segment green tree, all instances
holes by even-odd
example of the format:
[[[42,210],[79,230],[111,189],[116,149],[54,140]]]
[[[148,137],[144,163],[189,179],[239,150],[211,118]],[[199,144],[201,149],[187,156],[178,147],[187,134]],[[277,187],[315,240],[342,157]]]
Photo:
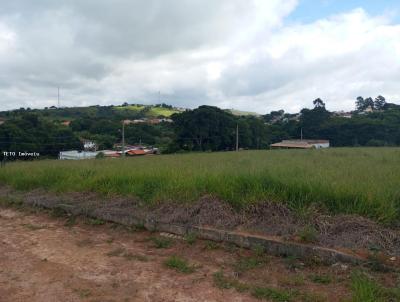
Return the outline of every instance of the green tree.
[[[325,108],[325,103],[319,98],[317,98],[317,99],[313,101],[313,105],[314,103],[315,108]]]
[[[59,123],[47,120],[34,113],[28,112],[30,113],[21,113],[18,115],[7,120],[0,128],[0,135],[1,139],[0,146],[0,151],[31,152],[37,152],[43,155],[57,156],[60,151],[66,150],[81,149],[82,145],[77,135],[69,128],[60,125]]]
[[[319,130],[323,124],[329,120],[331,116],[330,112],[326,110],[325,105],[322,101],[317,99],[314,102],[315,108],[310,110],[311,109],[305,109],[301,110],[300,125],[303,130],[304,135],[308,138],[320,138]]]
[[[380,95],[377,97],[376,97],[374,101],[374,105],[375,109],[380,110],[384,109],[385,105],[386,105],[386,101],[384,97]]]
[[[236,119],[232,114],[213,106],[201,106],[198,108],[193,110],[189,110],[179,114],[174,114],[172,118],[174,122],[174,126],[176,135],[176,143],[178,148],[186,150],[222,150],[234,148],[236,124]]]
[[[370,97],[366,98],[364,101],[365,109],[369,107],[373,109],[374,109],[374,104],[375,106],[373,99]]]
[[[359,96],[358,98],[357,96],[356,105],[356,109],[359,111],[364,111],[362,110],[366,109],[365,102],[363,97]]]

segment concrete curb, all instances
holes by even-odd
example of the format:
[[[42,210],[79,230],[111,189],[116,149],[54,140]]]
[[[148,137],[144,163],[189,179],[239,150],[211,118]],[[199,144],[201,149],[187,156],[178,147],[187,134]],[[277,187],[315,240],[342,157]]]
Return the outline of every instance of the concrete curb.
[[[117,211],[104,211],[101,207],[95,209],[81,208],[75,205],[65,204],[50,204],[37,200],[30,205],[51,209],[60,209],[68,213],[75,215],[82,215],[128,226],[140,226],[150,231],[158,231],[183,236],[190,234],[194,234],[200,239],[204,239],[219,242],[231,243],[241,247],[250,249],[262,246],[266,253],[278,256],[290,256],[302,259],[331,264],[340,262],[344,263],[359,264],[366,263],[367,260],[357,255],[328,248],[293,242],[284,241],[280,238],[257,235],[233,231],[226,231],[208,227],[187,225],[182,225],[159,222],[149,218],[143,218],[137,217],[130,212],[121,210]]]

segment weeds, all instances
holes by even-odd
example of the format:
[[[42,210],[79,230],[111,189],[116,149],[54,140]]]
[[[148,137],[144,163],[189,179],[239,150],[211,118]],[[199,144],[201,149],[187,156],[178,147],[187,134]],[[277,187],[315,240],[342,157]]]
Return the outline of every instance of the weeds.
[[[190,245],[192,245],[196,242],[197,238],[197,234],[195,233],[191,233],[187,234],[184,238],[186,242]]]
[[[316,256],[310,256],[305,258],[303,262],[302,262],[304,266],[309,267],[316,267],[325,266],[326,264],[323,259],[315,255]]]
[[[332,277],[328,275],[322,275],[314,274],[310,276],[310,280],[315,283],[322,284],[328,284],[332,282]]]
[[[99,166],[97,161],[66,162],[62,161],[40,161],[11,163],[0,170],[0,182],[11,186],[18,190],[31,190],[37,188],[60,192],[79,192],[90,191],[102,194],[117,194],[134,196],[148,204],[164,200],[174,200],[188,202],[196,201],[201,195],[210,194],[237,206],[244,206],[255,201],[272,199],[300,212],[305,218],[309,214],[307,208],[316,201],[315,208],[322,208],[332,213],[358,214],[372,218],[379,222],[390,223],[398,221],[400,212],[397,201],[398,197],[398,188],[396,180],[400,179],[400,159],[397,148],[345,148],[341,149],[312,151],[291,150],[271,151],[251,151],[236,153],[223,153],[172,155],[127,159],[123,161],[105,160]],[[92,171],[92,177],[85,177],[85,171]],[[360,151],[368,155],[368,160],[360,156]],[[134,165],[136,173],[131,173]]]
[[[0,205],[9,207],[18,208],[16,209],[23,207],[24,205],[24,203],[22,199],[9,196],[5,197],[0,197]]]
[[[135,229],[135,231],[145,231],[146,229],[145,225],[143,224],[145,223],[139,223],[133,226]]]
[[[229,253],[236,253],[234,252],[238,251],[238,247],[235,244],[228,242],[226,242],[222,245],[224,250]]]
[[[224,276],[223,271],[219,271],[215,273],[214,272],[213,277],[214,285],[217,287],[221,289],[229,289],[233,288],[239,292],[244,292],[249,290],[251,288],[247,284],[239,282],[238,280]]]
[[[69,215],[68,212],[64,209],[60,207],[55,207],[51,209],[50,214],[52,217],[57,218],[62,218],[67,217],[68,219]]]
[[[305,279],[303,275],[290,275],[284,278],[280,279],[280,283],[286,286],[301,286],[305,284]]]
[[[272,288],[264,287],[257,287],[253,289],[252,294],[256,298],[265,300],[269,301],[280,302],[286,302],[293,301],[294,296],[292,292],[285,290]]]
[[[327,298],[324,296],[320,294],[305,292],[301,292],[303,293],[296,293],[296,295],[299,301],[306,302],[323,302],[327,301]]]
[[[165,266],[171,269],[173,269],[179,272],[187,274],[193,273],[195,271],[195,267],[190,265],[189,265],[188,261],[178,256],[174,255],[174,256],[169,257],[164,263]]]
[[[400,287],[391,289],[382,286],[372,279],[366,275],[360,272],[355,272],[352,276],[352,284],[351,284],[353,295],[352,302],[373,302],[380,301],[385,302],[400,301]]]
[[[266,264],[267,262],[268,261],[264,258],[258,257],[242,257],[234,264],[234,268],[235,272],[239,273],[243,273],[250,270],[260,267]]]
[[[163,249],[168,248],[172,246],[173,242],[171,239],[162,237],[152,237],[151,240],[153,243],[155,248],[159,249]]]
[[[292,270],[303,269],[304,267],[304,263],[300,262],[298,258],[293,256],[289,256],[283,259],[283,260],[287,269]]]
[[[262,300],[280,302],[300,301],[305,302],[319,302],[326,301],[326,298],[317,294],[305,292],[303,292],[296,290],[290,290],[274,288],[257,286],[241,282],[235,278],[231,278],[224,275],[222,271],[218,271],[213,274],[213,281],[215,286],[221,289],[234,289],[239,292],[250,292],[252,296],[258,299]],[[304,278],[302,278],[298,285],[302,285],[304,282]]]
[[[104,220],[96,218],[89,218],[85,220],[85,223],[89,225],[97,226],[100,225],[104,225],[106,222]]]
[[[204,247],[204,249],[209,250],[215,250],[220,248],[219,244],[218,244],[215,242],[211,241],[207,241]]]
[[[252,248],[252,250],[258,258],[259,257],[264,257],[265,255],[265,249],[262,245],[258,244],[256,245]]]
[[[376,253],[374,253],[368,256],[368,261],[367,265],[372,271],[386,273],[391,271],[392,269],[384,264],[379,257],[380,256]]]
[[[318,232],[317,231],[313,226],[307,226],[300,230],[298,234],[298,235],[301,241],[305,243],[313,243],[317,241]]]
[[[77,220],[76,216],[72,215],[70,215],[67,219],[64,224],[64,226],[68,227],[72,227],[72,226],[76,225],[77,221]]]
[[[147,262],[149,260],[147,256],[134,254],[128,252],[127,253],[125,249],[120,247],[121,248],[117,248],[107,253],[106,255],[110,257],[122,257],[127,260],[129,261],[136,260],[143,262]]]

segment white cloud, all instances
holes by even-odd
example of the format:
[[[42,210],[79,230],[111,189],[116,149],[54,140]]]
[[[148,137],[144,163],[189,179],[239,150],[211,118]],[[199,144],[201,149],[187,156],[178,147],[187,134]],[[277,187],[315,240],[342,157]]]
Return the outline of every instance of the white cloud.
[[[227,68],[225,74],[220,75],[223,79],[222,86],[226,95],[232,97],[233,103],[240,107],[250,104],[254,106],[253,110],[265,111],[282,108],[296,111],[307,105],[311,105],[313,99],[320,97],[326,100],[330,109],[353,109],[355,98],[359,95],[370,96],[385,95],[392,101],[399,101],[400,97],[397,83],[400,76],[399,44],[400,40],[400,25],[390,25],[390,19],[383,16],[374,17],[367,14],[361,8],[353,11],[314,22],[310,24],[298,24],[286,26],[273,33],[244,66]]]
[[[280,58],[292,50],[300,50],[302,58],[308,61],[313,61],[319,59],[359,52],[370,43],[374,43],[379,36],[383,26],[389,22],[383,17],[372,18],[366,14],[364,10],[357,9],[349,13],[334,16],[328,19],[323,19],[311,24],[292,26],[284,29],[270,40],[267,46],[267,52],[274,58]]]
[[[8,27],[1,23],[0,24],[0,59],[7,55],[9,55],[13,49],[13,48],[15,44],[16,37],[15,33],[11,31]]]
[[[6,3],[0,10],[0,103],[4,109],[23,107],[42,107],[51,105],[56,98],[56,86],[62,86],[62,100],[64,105],[78,105],[120,103],[127,101],[153,103],[158,101],[158,90],[162,95],[162,101],[181,106],[195,107],[202,104],[212,104],[223,107],[262,112],[278,109],[294,111],[310,105],[313,99],[320,97],[326,101],[330,109],[351,109],[357,95],[372,96],[382,94],[392,101],[400,100],[397,83],[400,78],[400,25],[392,24],[389,16],[371,16],[361,9],[343,13],[308,24],[285,24],[285,18],[296,8],[297,0],[246,0],[186,0],[144,1],[118,0],[111,3],[106,0],[68,1],[62,5],[50,0],[37,0],[34,4],[26,1],[15,0]]]

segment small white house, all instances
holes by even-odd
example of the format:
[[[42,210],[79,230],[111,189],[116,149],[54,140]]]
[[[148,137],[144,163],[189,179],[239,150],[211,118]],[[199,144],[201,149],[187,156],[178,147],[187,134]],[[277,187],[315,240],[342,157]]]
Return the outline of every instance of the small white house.
[[[84,150],[91,151],[96,151],[97,147],[97,146],[96,142],[89,140],[84,140],[83,142]]]

